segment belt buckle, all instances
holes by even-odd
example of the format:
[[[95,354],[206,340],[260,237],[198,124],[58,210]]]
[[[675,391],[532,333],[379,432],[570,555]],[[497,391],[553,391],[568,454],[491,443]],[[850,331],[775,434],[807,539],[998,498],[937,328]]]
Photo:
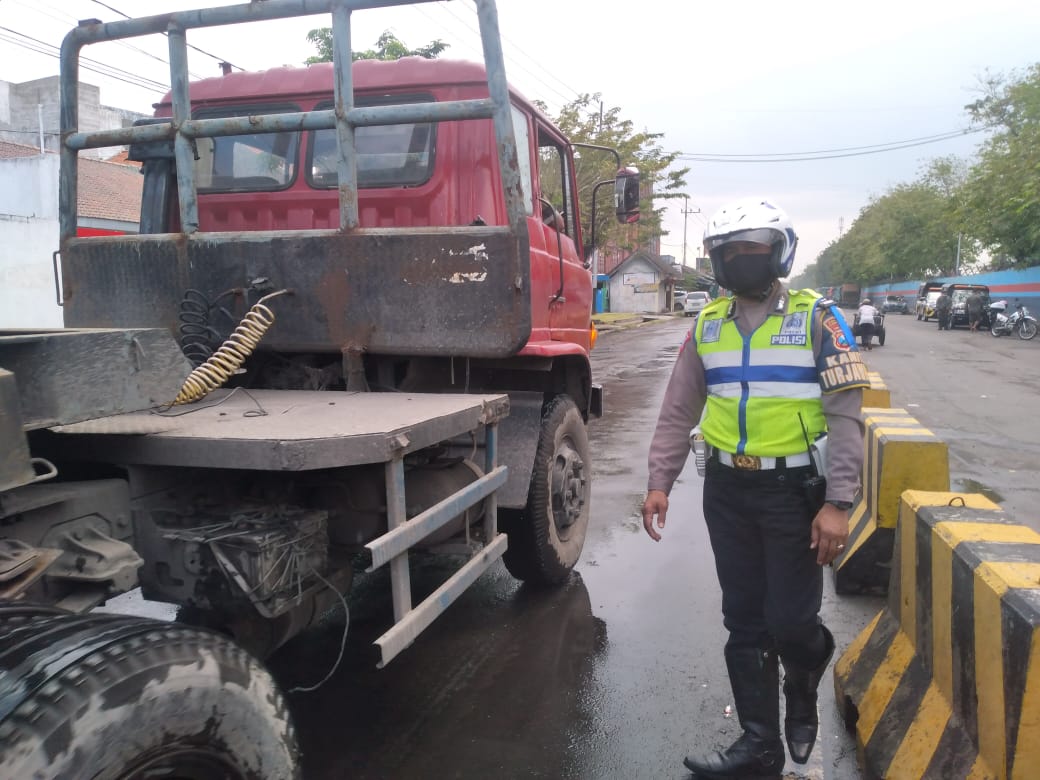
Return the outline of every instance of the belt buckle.
[[[754,456],[743,454],[735,454],[733,457],[733,463],[734,467],[743,470],[761,470],[761,460],[759,456]]]

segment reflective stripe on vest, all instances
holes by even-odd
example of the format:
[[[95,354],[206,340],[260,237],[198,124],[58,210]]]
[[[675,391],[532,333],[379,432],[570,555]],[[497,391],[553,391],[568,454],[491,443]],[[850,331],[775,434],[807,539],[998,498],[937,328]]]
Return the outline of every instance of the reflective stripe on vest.
[[[706,408],[699,426],[708,444],[728,452],[766,456],[786,456],[807,450],[798,415],[803,419],[810,442],[827,428],[822,409],[821,390],[811,340],[812,317],[818,296],[810,291],[792,291],[786,298],[783,310],[771,312],[764,323],[750,336],[743,336],[732,319],[728,318],[730,299],[719,299],[703,311],[697,324],[697,349],[704,365],[707,391]]]

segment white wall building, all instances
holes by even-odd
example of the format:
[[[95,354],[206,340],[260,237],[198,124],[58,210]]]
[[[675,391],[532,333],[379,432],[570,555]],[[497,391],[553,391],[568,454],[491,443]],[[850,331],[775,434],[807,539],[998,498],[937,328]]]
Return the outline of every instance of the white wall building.
[[[663,313],[669,311],[669,304],[672,299],[672,289],[680,275],[673,268],[669,258],[640,251],[631,255],[612,270],[609,275],[609,312]]]
[[[41,328],[62,326],[62,313],[57,301],[52,253],[58,249],[58,177],[60,126],[60,84],[58,75],[20,83],[0,81],[0,328]],[[137,167],[99,162],[120,150],[116,149],[94,149],[80,153],[79,227],[105,232],[136,232],[139,218],[141,182]],[[144,115],[101,105],[99,87],[81,82],[79,89],[80,132],[91,132],[128,126]]]

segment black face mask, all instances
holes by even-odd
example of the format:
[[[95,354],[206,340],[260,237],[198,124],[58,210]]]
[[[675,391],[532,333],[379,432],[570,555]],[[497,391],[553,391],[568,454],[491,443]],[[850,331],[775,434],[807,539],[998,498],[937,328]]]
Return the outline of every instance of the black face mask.
[[[770,256],[759,254],[741,254],[735,255],[725,262],[725,273],[729,288],[737,295],[752,297],[760,294],[768,290],[774,279],[770,266]]]

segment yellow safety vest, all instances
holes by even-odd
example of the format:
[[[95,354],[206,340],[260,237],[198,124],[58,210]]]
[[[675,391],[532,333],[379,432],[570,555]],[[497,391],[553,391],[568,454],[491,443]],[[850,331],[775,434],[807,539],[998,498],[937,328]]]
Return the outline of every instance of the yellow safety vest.
[[[807,449],[799,412],[810,442],[827,430],[821,399],[822,394],[812,344],[812,324],[815,305],[821,297],[810,289],[782,294],[776,308],[759,328],[747,337],[741,334],[733,318],[734,301],[729,298],[719,298],[702,311],[695,330],[697,350],[704,366],[707,391],[706,406],[700,425],[705,440],[714,447],[732,453],[774,457],[792,455]]]

